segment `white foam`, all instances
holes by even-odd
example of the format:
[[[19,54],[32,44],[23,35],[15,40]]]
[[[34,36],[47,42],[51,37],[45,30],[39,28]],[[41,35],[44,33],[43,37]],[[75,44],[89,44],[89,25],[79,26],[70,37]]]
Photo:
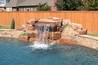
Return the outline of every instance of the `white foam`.
[[[34,43],[28,47],[32,47],[34,49],[47,49],[51,46],[49,44],[39,43],[40,42],[36,42]]]

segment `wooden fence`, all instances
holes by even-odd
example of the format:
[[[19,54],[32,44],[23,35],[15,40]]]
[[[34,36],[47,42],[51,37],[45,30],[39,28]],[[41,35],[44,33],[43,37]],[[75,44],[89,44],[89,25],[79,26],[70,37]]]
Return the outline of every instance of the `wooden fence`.
[[[98,32],[98,11],[45,11],[47,12],[43,11],[42,12],[36,11],[38,12],[0,12],[0,25],[10,25],[12,19],[14,18],[15,20],[16,26],[20,26],[24,24],[29,20],[35,18],[41,18],[56,17],[66,19],[70,19],[72,22],[82,24],[84,28],[88,29],[89,32]]]

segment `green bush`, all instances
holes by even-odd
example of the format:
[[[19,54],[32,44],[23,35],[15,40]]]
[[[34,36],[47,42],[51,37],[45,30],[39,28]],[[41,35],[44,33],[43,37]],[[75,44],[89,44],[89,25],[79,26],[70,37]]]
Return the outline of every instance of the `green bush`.
[[[51,6],[50,6],[46,3],[44,4],[39,4],[37,8],[37,11],[51,11]]]
[[[10,27],[10,29],[15,29],[15,21],[13,17]]]

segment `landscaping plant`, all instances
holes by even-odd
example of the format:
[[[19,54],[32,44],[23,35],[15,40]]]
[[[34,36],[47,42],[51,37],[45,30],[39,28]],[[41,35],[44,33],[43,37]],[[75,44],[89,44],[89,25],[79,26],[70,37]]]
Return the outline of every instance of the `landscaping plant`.
[[[37,11],[50,11],[51,9],[51,5],[50,7],[47,3],[41,4],[39,2],[38,8],[37,6]]]
[[[13,29],[15,29],[15,21],[13,17],[10,28]]]

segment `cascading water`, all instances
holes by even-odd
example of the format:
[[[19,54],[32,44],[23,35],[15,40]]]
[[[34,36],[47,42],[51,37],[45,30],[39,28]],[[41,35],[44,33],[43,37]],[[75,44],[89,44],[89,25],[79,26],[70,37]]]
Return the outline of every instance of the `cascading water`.
[[[36,26],[37,32],[38,30],[37,36],[38,42],[46,44],[49,43],[48,38],[50,33],[51,25],[49,24],[37,24]]]
[[[49,40],[49,36],[54,34],[50,33],[53,32],[54,28],[54,26],[50,24],[46,24],[42,23],[44,24],[36,24],[35,29],[36,27],[37,32],[36,36],[37,40],[36,43],[35,41],[33,46],[30,46],[36,49],[47,49],[52,45],[54,45],[50,43]]]

